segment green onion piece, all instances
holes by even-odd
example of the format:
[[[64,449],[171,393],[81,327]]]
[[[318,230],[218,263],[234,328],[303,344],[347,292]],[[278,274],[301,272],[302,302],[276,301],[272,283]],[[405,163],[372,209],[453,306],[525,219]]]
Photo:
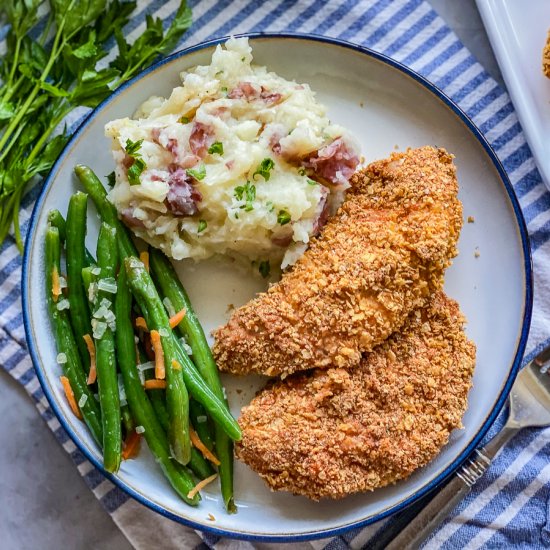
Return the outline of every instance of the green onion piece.
[[[264,177],[265,181],[269,181],[270,177],[270,173],[272,169],[273,169],[275,165],[274,161],[270,158],[264,158],[260,164],[257,168],[253,175],[254,180],[257,174]]]
[[[201,164],[198,170],[191,169],[187,169],[186,172],[188,176],[195,178],[195,179],[200,181],[204,179],[206,175],[206,169],[204,164]]]
[[[248,180],[244,186],[239,186],[235,187],[234,191],[234,195],[237,200],[245,200],[245,205],[241,206],[241,208],[248,212],[249,211],[253,210],[253,203],[256,197],[256,187]]]
[[[280,210],[277,217],[277,222],[282,226],[286,225],[287,224],[291,221],[291,217],[289,213],[285,210]]]
[[[216,154],[223,155],[224,151],[222,142],[216,141],[209,147],[208,152],[210,154]]]

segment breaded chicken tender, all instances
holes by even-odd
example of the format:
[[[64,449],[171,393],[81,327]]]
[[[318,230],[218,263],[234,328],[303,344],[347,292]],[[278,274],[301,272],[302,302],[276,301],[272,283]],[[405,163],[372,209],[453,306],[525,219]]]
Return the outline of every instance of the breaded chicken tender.
[[[542,68],[543,72],[546,77],[550,78],[550,31],[548,31],[547,38],[543,51],[542,58]]]
[[[373,163],[352,177],[352,186],[343,205],[291,271],[283,274],[281,281],[233,313],[228,323],[215,332],[214,354],[221,370],[238,374],[255,373],[285,376],[294,372],[313,368],[350,367],[357,365],[363,352],[368,352],[402,326],[411,310],[424,306],[431,293],[443,287],[443,272],[457,252],[456,245],[462,223],[462,207],[457,197],[458,187],[453,157],[444,150],[428,146],[393,154],[390,158]]]
[[[373,490],[405,478],[434,458],[446,443],[452,430],[461,427],[461,419],[467,407],[467,399],[475,363],[475,346],[467,338],[463,330],[464,320],[455,301],[438,291],[425,308],[413,312],[400,333],[396,333],[364,358],[359,366],[353,369],[333,368],[300,373],[270,384],[258,394],[249,406],[243,408],[239,422],[244,436],[236,448],[236,456],[258,473],[272,489],[287,491],[317,500],[323,497],[340,498],[353,493]]]

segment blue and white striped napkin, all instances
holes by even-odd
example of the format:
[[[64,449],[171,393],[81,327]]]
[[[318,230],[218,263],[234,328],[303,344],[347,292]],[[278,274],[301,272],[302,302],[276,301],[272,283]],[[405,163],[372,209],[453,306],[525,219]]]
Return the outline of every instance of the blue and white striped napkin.
[[[526,361],[550,341],[550,302],[541,290],[550,279],[550,195],[541,181],[508,95],[482,68],[425,0],[238,0],[191,0],[195,22],[177,49],[211,38],[248,31],[291,31],[323,34],[361,44],[383,53],[409,66],[432,81],[466,111],[492,144],[509,175],[521,204],[531,237],[535,272],[535,307]],[[454,511],[452,516],[427,543],[427,548],[496,547],[511,544],[526,547],[550,546],[550,430],[524,430],[503,451],[469,497]],[[198,534],[190,529],[156,515],[132,500],[103,477],[80,453],[53,415],[36,378],[26,349],[20,298],[21,259],[12,240],[8,240],[0,251],[0,365],[22,384],[34,400],[40,413],[75,463],[90,488],[130,541],[137,548],[215,548],[219,550],[272,549],[279,545],[231,541],[207,534]],[[376,541],[391,528],[395,520],[391,519],[332,539],[288,545],[284,548],[327,550],[363,547]],[[124,31],[135,38],[144,29],[146,12],[168,19],[177,8],[177,0],[138,0],[137,15]],[[33,188],[24,199],[21,214],[25,233],[38,188]],[[4,52],[6,28],[0,29],[0,55]],[[68,122],[74,125],[84,112],[70,115]],[[154,520],[155,530],[148,528]]]

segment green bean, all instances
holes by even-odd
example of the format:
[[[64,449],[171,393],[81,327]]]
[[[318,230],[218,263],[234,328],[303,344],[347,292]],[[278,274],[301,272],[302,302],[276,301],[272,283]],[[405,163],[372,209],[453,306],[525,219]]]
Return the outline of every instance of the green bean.
[[[186,313],[182,321],[177,327],[181,334],[185,336],[192,350],[195,364],[208,385],[217,397],[227,403],[219,376],[218,370],[203,330],[198,320],[188,296],[172,264],[164,254],[157,250],[151,250],[149,258],[151,274],[161,294],[169,299],[176,312],[185,309]],[[222,427],[216,424],[214,430],[217,456],[220,461],[219,472],[222,497],[228,512],[232,513],[236,512],[233,495],[233,444]]]
[[[170,346],[167,338],[160,336],[164,354],[166,385],[166,402],[169,415],[169,425],[168,436],[172,453],[175,459],[184,465],[189,462],[191,455],[191,445],[189,435],[189,400],[187,390],[182,373],[173,368],[172,361],[178,359]],[[137,262],[145,274],[146,272],[143,263],[135,257],[130,257],[125,260],[125,265],[128,277],[128,283],[147,321],[150,331],[157,330],[159,334],[166,330],[163,326],[156,323],[154,317],[149,314],[149,304],[143,300],[143,295],[139,292],[140,284],[135,275],[136,269],[128,270],[129,262]],[[154,288],[151,281],[150,286]]]
[[[135,424],[131,413],[129,409],[128,405],[122,405],[121,408],[121,414],[122,424],[124,428],[126,435],[127,436],[133,432],[135,428]]]
[[[187,495],[194,486],[194,482],[186,468],[171,459],[167,436],[156,415],[141,383],[136,365],[137,361],[133,329],[131,319],[131,297],[127,282],[127,277],[125,269],[120,269],[118,277],[115,307],[117,323],[116,336],[118,363],[121,372],[127,400],[129,406],[136,423],[144,428],[143,435],[150,449],[175,491],[189,504],[196,505],[201,498],[198,494],[190,500]]]
[[[206,447],[212,452],[214,448],[214,443],[211,432],[210,421],[204,408],[200,403],[193,399],[190,399],[190,419],[199,438]]]
[[[129,284],[134,295],[144,314],[148,327],[168,335],[161,338],[168,369],[173,369],[172,365],[167,359],[175,357],[181,367],[181,372],[191,396],[202,404],[215,421],[219,423],[230,437],[235,440],[240,440],[241,436],[240,427],[229,411],[227,405],[214,394],[203,379],[183,349],[180,342],[171,330],[168,317],[157,291],[149,274],[140,260],[134,257],[125,258],[125,266],[128,276]]]
[[[82,269],[81,276],[82,282],[87,296],[90,297],[89,290],[90,285],[96,281],[96,276],[92,273],[93,267],[89,266]]]
[[[160,389],[154,389],[146,391],[156,415],[164,430],[168,433],[169,418],[168,411],[166,407],[165,391]],[[139,362],[142,364],[148,361],[142,346],[138,343],[137,350],[137,357],[139,357]],[[150,379],[155,377],[152,369],[145,371],[144,379]]]
[[[65,243],[66,231],[66,224],[65,220],[59,210],[55,209],[48,212],[48,220],[52,227],[56,227],[59,231],[61,244],[63,245]],[[96,263],[94,257],[86,247],[84,262],[85,266],[89,266]]]
[[[169,431],[169,416],[164,395],[164,390],[156,389],[146,391],[156,416],[165,433]],[[213,469],[209,463],[197,449],[191,446],[191,455],[190,460],[187,466],[201,479],[204,479],[213,473]]]
[[[58,354],[65,354],[65,360],[62,364],[63,372],[68,379],[84,420],[96,442],[101,446],[102,438],[101,411],[86,381],[86,376],[81,364],[80,358],[68,316],[66,311],[58,309],[52,292],[54,272],[60,274],[60,256],[61,252],[59,230],[55,227],[49,226],[46,232],[45,251],[45,274],[47,302],[53,327]]]
[[[70,199],[67,216],[66,229],[66,254],[68,299],[70,306],[69,313],[75,336],[84,368],[89,372],[90,358],[84,337],[86,335],[91,335],[90,314],[81,275],[85,260],[85,242],[87,211],[87,195],[81,192],[77,192]]]
[[[102,334],[98,337],[94,335],[96,351],[96,362],[98,390],[102,415],[103,433],[103,460],[105,469],[110,472],[117,472],[120,466],[122,442],[120,403],[116,365],[115,344],[115,335],[106,316],[110,313],[114,315],[112,306],[113,294],[102,290],[98,290],[94,310],[94,316],[97,320],[96,331],[98,323],[105,323],[106,327]],[[116,230],[104,223],[101,227],[98,238],[97,251],[98,266],[101,271],[99,279],[114,278],[116,273],[118,257],[117,238]],[[99,310],[103,310],[104,314],[100,315]]]
[[[118,219],[115,206],[107,199],[107,192],[99,179],[96,175],[89,167],[82,165],[75,166],[75,172],[81,183],[94,203],[99,214],[102,220],[113,227],[117,230],[120,258],[123,259],[128,256],[137,256],[137,250],[127,229]]]
[[[63,243],[65,242],[66,234],[66,224],[65,220],[60,211],[56,209],[51,209],[48,213],[47,217],[48,221],[52,227],[56,227],[58,229],[60,242]]]

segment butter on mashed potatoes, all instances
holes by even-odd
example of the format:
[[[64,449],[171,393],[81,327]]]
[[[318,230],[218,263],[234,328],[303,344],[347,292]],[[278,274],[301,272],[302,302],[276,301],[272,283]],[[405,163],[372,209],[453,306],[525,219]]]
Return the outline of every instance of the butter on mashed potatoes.
[[[309,86],[284,79],[263,67],[252,65],[252,54],[247,38],[238,38],[216,48],[210,66],[198,66],[181,74],[182,86],[175,88],[169,98],[152,97],[139,108],[134,117],[115,120],[106,125],[106,135],[112,138],[113,157],[116,163],[115,184],[109,195],[123,221],[137,235],[175,259],[192,258],[199,260],[218,254],[240,255],[257,262],[265,272],[268,261],[283,267],[294,263],[325,222],[331,209],[340,200],[359,161],[359,147],[347,130],[328,121],[325,107],[319,104]]]

